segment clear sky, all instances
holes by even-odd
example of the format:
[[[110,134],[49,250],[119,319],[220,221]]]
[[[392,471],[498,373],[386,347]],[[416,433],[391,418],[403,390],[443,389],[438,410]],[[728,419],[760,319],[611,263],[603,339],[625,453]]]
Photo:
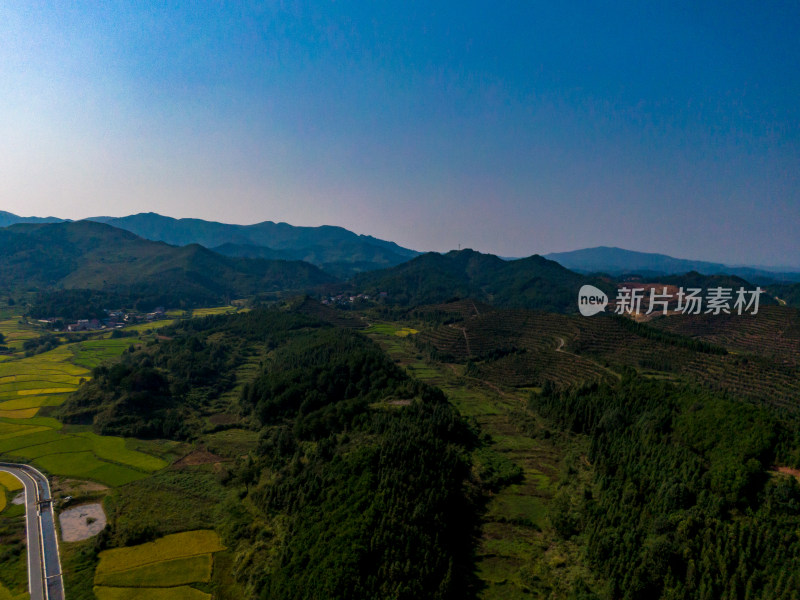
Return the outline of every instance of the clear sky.
[[[390,2],[131,2],[11,2],[0,3],[0,208],[17,214],[74,218],[144,212],[245,223],[273,220],[299,225],[334,224],[422,250],[446,250],[460,246],[512,257],[603,245],[732,263],[800,266],[800,2]]]

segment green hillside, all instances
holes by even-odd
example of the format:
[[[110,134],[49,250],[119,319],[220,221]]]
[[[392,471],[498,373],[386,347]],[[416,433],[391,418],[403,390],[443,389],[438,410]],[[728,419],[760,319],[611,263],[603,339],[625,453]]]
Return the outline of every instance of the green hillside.
[[[339,226],[302,227],[268,221],[251,225],[239,225],[207,221],[199,219],[176,219],[152,213],[141,213],[118,218],[100,218],[96,219],[150,240],[162,241],[176,245],[200,244],[229,256],[277,259],[302,260],[320,266],[330,263],[359,264],[355,270],[382,268],[396,265],[417,255],[417,252],[371,236],[358,235]]]
[[[506,261],[496,256],[467,249],[443,254],[429,253],[392,268],[358,275],[351,282],[351,289],[372,293],[385,292],[392,303],[415,305],[440,303],[458,297],[468,297],[497,306],[533,308],[558,312],[575,312],[577,293],[582,284],[591,283],[611,289],[608,285],[575,273],[554,262],[537,255],[522,259]]]
[[[89,289],[157,299],[166,304],[215,304],[226,298],[243,296],[261,292],[284,290],[301,290],[333,281],[332,277],[312,265],[298,261],[275,261],[224,257],[198,245],[175,247],[164,243],[145,240],[131,233],[100,223],[81,221],[55,224],[21,224],[0,230],[0,278],[6,288],[22,290]]]

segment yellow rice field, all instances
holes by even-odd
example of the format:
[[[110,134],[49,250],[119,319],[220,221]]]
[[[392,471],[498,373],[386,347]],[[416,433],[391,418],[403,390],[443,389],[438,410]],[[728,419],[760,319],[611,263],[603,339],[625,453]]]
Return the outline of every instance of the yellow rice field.
[[[224,550],[218,535],[213,530],[198,530],[169,535],[152,542],[136,546],[107,550],[100,553],[100,561],[96,571],[97,577],[112,572],[124,571],[146,565],[204,554],[208,554]]]

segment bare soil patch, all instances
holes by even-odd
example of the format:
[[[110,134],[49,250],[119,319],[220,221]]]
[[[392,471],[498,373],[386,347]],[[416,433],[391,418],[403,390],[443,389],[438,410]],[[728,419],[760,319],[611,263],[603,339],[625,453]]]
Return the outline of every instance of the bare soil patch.
[[[59,516],[62,538],[66,542],[74,542],[88,539],[98,534],[105,526],[107,521],[106,516],[100,503],[86,504],[70,508],[61,512]]]
[[[213,415],[209,418],[209,422],[214,425],[230,425],[239,423],[240,419],[235,415],[228,413],[221,413]]]
[[[58,493],[63,493],[63,495],[77,496],[95,493],[105,491],[109,489],[107,486],[94,482],[60,477],[53,477],[51,481],[51,488],[54,496]]]
[[[224,458],[214,454],[205,449],[197,449],[175,462],[173,466],[178,467],[195,466],[205,464],[212,464],[221,462],[225,460]]]
[[[800,479],[800,469],[796,469],[786,466],[780,466],[775,468],[776,471],[780,473],[794,476],[796,478]]]

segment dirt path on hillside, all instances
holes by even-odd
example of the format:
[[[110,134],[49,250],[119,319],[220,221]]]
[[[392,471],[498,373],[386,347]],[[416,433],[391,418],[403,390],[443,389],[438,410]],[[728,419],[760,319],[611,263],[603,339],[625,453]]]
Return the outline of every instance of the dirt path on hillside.
[[[563,349],[566,343],[564,338],[557,336],[555,337],[558,341],[558,345],[555,349],[556,352],[561,352],[591,363],[601,369],[613,375],[618,379],[622,379],[622,376],[618,373],[594,360],[583,356],[578,355]]]

